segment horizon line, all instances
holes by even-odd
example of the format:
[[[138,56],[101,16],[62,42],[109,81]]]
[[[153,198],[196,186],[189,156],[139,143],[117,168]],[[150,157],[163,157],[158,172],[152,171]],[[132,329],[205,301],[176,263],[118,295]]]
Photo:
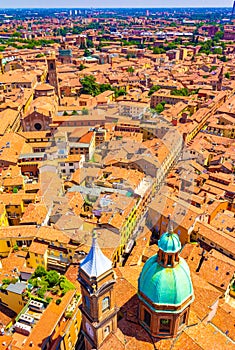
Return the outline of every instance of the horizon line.
[[[231,9],[234,7],[220,6],[209,7],[201,6],[194,6],[190,7],[182,6],[166,7],[140,7],[106,7],[80,7],[47,7],[41,6],[43,7],[0,7],[0,10],[11,9],[79,9],[105,9],[197,9],[201,8],[210,9],[218,8],[225,9]]]

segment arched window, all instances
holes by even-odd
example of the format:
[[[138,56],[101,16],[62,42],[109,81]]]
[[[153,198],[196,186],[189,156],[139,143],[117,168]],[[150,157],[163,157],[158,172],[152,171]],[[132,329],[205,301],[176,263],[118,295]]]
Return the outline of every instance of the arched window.
[[[84,297],[85,301],[85,307],[90,313],[90,300],[88,296],[86,296]]]
[[[108,327],[105,327],[104,332],[104,339],[110,332],[110,326],[106,326]]]
[[[182,316],[181,314],[179,325],[180,326],[184,325],[186,323],[186,319],[187,313],[186,311]]]
[[[162,319],[164,318],[160,319],[160,323],[159,332],[162,333],[170,333],[171,325],[171,320],[169,319]]]
[[[50,63],[50,69],[53,70],[54,68],[54,64],[52,63]]]
[[[167,265],[170,266],[172,265],[172,255],[168,255],[167,260]]]
[[[145,308],[144,310],[144,322],[150,329],[151,321],[151,315]]]
[[[102,300],[102,312],[106,311],[106,310],[110,309],[110,299],[108,296],[106,297]]]

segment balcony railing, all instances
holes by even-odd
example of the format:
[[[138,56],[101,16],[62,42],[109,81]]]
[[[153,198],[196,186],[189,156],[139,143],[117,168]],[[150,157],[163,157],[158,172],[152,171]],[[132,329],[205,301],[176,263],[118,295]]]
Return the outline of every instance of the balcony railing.
[[[69,259],[68,258],[60,257],[61,256],[48,255],[48,259],[49,259],[56,262],[65,264],[69,263]]]

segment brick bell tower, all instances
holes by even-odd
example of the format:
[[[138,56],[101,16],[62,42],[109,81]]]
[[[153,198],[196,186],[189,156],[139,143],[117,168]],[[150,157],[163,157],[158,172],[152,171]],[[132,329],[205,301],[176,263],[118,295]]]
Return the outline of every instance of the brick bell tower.
[[[0,73],[3,74],[4,74],[3,58],[3,56],[4,55],[0,54]]]
[[[115,280],[114,272],[112,269],[112,263],[102,252],[98,245],[96,233],[93,233],[92,244],[90,251],[84,260],[80,263],[79,270],[79,275],[78,279],[81,285],[82,299],[81,311],[82,313],[82,331],[84,335],[85,343],[85,350],[97,349],[98,350],[109,334],[117,330],[117,315],[118,309],[115,304],[114,288]]]
[[[223,75],[224,70],[224,66],[222,66],[220,72],[218,76],[217,87],[217,91],[221,91],[222,89],[223,82],[223,78],[224,74]]]
[[[48,81],[50,85],[54,86],[55,90],[60,102],[60,92],[58,79],[56,62],[56,58],[54,52],[47,57],[48,75]]]

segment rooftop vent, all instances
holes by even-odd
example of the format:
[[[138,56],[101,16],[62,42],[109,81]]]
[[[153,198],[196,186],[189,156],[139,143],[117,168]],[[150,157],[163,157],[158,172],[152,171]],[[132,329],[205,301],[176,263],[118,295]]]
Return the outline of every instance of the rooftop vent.
[[[31,316],[26,314],[22,314],[19,319],[20,322],[30,324],[34,323],[34,318]]]
[[[22,324],[24,323],[16,322],[16,324],[14,326],[15,331],[18,333],[24,334],[25,335],[29,335],[31,331],[31,327],[28,325]]]

